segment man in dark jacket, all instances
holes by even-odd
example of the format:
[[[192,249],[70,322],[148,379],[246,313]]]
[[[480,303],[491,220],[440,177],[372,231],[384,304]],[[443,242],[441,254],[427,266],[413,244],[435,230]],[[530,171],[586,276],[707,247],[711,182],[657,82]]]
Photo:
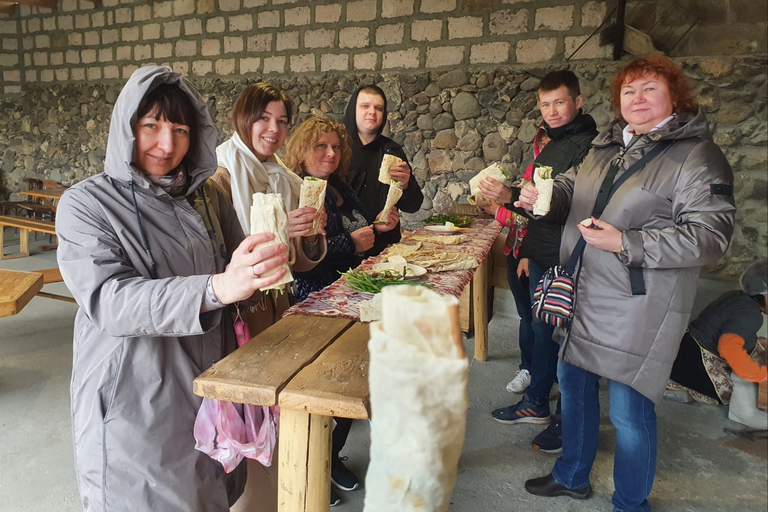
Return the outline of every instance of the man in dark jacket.
[[[534,166],[552,166],[552,178],[579,164],[590,150],[592,140],[597,134],[596,125],[592,117],[581,112],[583,102],[577,77],[569,69],[551,72],[542,79],[538,88],[539,106],[544,122],[543,127],[550,140],[535,159]],[[562,449],[559,400],[555,418],[550,418],[549,395],[556,378],[559,345],[552,339],[554,327],[534,318],[532,324],[534,339],[532,358],[531,382],[522,400],[514,405],[494,410],[492,414],[497,421],[508,424],[527,423],[550,424],[548,428],[537,436],[532,443],[534,448],[549,453],[559,453]],[[528,276],[531,296],[543,274],[549,268],[559,264],[561,226],[530,218],[528,222],[528,230],[519,252],[520,263],[516,274]],[[512,205],[520,189],[509,189],[493,179],[479,185],[484,196],[505,204],[510,210],[516,210]]]
[[[391,177],[399,182],[404,193],[397,204],[397,209],[410,213],[418,212],[423,199],[422,193],[413,175],[405,154],[401,146],[382,134],[387,114],[387,100],[383,91],[375,85],[362,86],[351,96],[345,114],[344,121],[352,143],[352,159],[349,171],[344,179],[353,189],[370,215],[377,217],[384,207],[390,185],[378,181],[380,165],[385,154],[393,154],[404,161],[390,167]],[[378,235],[375,247],[367,254],[372,255],[379,254],[387,245],[398,242],[401,237],[399,224],[395,229]]]

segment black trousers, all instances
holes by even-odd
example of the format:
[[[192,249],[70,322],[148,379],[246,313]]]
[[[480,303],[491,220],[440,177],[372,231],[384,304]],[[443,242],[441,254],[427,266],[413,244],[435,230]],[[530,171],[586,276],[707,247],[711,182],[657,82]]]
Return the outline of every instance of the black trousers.
[[[702,361],[701,348],[695,340],[687,331],[682,339],[680,347],[676,358],[674,362],[670,378],[674,381],[680,384],[719,401],[719,397]]]
[[[334,417],[336,425],[332,433],[332,460],[339,457],[339,453],[343,449],[349,434],[353,420],[349,418],[344,418]]]

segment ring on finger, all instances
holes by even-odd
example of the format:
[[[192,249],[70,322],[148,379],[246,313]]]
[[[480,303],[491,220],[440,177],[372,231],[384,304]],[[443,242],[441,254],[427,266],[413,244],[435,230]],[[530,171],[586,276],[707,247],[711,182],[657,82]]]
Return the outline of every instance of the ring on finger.
[[[251,267],[252,269],[252,271],[253,277],[258,278],[256,279],[260,278],[260,276],[259,274],[255,272],[255,265]]]

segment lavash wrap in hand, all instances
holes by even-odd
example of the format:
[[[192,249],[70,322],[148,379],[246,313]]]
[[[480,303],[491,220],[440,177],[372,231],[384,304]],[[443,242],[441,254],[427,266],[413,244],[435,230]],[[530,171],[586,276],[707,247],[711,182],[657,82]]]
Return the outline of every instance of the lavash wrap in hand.
[[[318,212],[323,208],[325,199],[327,185],[327,181],[308,176],[303,179],[301,186],[299,202],[299,208],[309,207],[313,208]],[[320,219],[315,219],[311,228],[305,236],[317,235]]]
[[[397,203],[403,195],[403,192],[399,185],[399,182],[395,180],[391,180],[384,207],[376,221],[387,223],[389,214],[391,210]]]
[[[288,235],[288,217],[282,197],[278,194],[253,193],[250,215],[250,222],[251,234],[262,233],[274,233],[274,239],[254,246],[254,250],[278,244],[285,244],[288,248],[292,247]],[[262,277],[270,276],[280,268],[285,268],[285,272],[280,280],[273,284],[259,290],[264,291],[272,289],[281,290],[289,283],[294,281],[289,263],[284,264],[269,272],[265,273]]]
[[[479,188],[479,184],[486,178],[489,177],[503,183],[509,180],[508,174],[500,167],[498,163],[494,163],[481,171],[469,181],[470,189],[470,194],[467,198],[468,204],[481,208],[490,204],[491,204],[491,201],[483,196]]]
[[[404,161],[395,155],[389,154],[385,154],[382,159],[379,171],[379,175],[378,179],[380,183],[389,184],[393,181],[390,174],[390,167]]]
[[[372,417],[371,428],[371,461],[366,477],[364,512],[445,512],[448,508],[457,473],[457,467],[464,440],[468,403],[467,390],[468,364],[461,341],[458,314],[458,300],[454,297],[444,296],[421,286],[398,285],[382,289],[382,321],[371,323],[369,382]]]
[[[554,181],[552,177],[553,168],[548,166],[537,166],[534,170],[533,180],[538,193],[537,199],[533,206],[533,215],[540,216],[546,215],[549,211],[553,190]]]

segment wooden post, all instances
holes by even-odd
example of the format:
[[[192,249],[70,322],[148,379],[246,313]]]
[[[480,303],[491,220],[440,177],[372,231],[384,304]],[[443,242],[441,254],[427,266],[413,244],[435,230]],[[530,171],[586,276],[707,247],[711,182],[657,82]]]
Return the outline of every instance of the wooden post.
[[[616,21],[615,28],[615,36],[613,54],[613,61],[619,60],[622,57],[624,45],[625,23],[625,14],[626,0],[618,0]]]
[[[278,512],[324,512],[329,509],[330,493],[330,466],[332,419],[331,417],[282,408],[280,417],[279,448],[279,463]]]
[[[488,277],[489,257],[484,259],[478,267],[473,278],[472,284],[474,315],[475,359],[481,361],[487,361],[488,343],[488,335],[487,331],[488,317],[488,313],[487,309],[488,303]]]

